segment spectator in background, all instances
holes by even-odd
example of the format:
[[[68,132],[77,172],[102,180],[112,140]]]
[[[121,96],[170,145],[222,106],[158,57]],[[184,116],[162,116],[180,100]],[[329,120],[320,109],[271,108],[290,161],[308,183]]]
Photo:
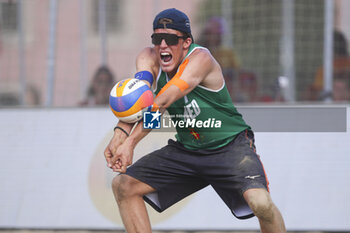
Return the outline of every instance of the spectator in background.
[[[0,107],[7,106],[19,106],[20,104],[20,102],[18,94],[13,92],[0,92]]]
[[[23,106],[32,107],[37,106],[41,104],[40,92],[35,86],[31,84],[27,84],[23,93],[19,86],[15,86],[11,87],[11,86],[4,87],[0,89],[0,106]]]
[[[261,101],[261,99],[258,95],[258,88],[257,77],[255,73],[251,71],[240,69],[238,72],[238,84],[234,94],[233,95],[233,99],[237,102],[254,102]]]
[[[333,84],[333,93],[332,95],[333,101],[337,102],[350,101],[350,73],[343,73],[334,77]]]
[[[24,104],[27,106],[37,106],[41,104],[41,96],[39,90],[33,85],[28,85],[26,89],[26,91],[24,100]]]
[[[107,105],[109,104],[109,94],[115,82],[115,79],[113,74],[107,66],[100,66],[96,72],[88,89],[87,98],[79,105],[86,106]]]
[[[333,80],[337,82],[332,84],[335,88],[333,91],[333,97],[338,97],[338,93],[334,93],[339,89],[336,87],[340,87],[340,82],[349,83],[350,75],[350,57],[348,51],[348,47],[347,40],[343,33],[337,31],[334,32],[333,51]],[[310,88],[308,88],[308,92],[307,97],[310,100],[321,100],[329,94],[323,92],[324,87],[323,78],[323,67],[319,67],[316,74],[314,81]]]
[[[223,73],[228,90],[232,97],[234,84],[235,75],[236,77],[239,66],[239,63],[236,55],[232,49],[224,47],[222,44],[222,38],[225,32],[225,22],[223,18],[219,17],[211,17],[207,22],[203,31],[201,35],[200,41],[197,43],[209,49],[211,53],[220,65]]]
[[[240,64],[238,58],[233,49],[223,46],[222,43],[223,36],[226,32],[225,25],[225,20],[220,17],[211,17],[207,22],[203,31],[201,34],[201,38],[198,44],[208,48],[213,56],[221,66],[227,88],[230,94],[233,101],[238,102],[252,102],[257,101],[257,82],[256,75],[252,72],[240,69]]]

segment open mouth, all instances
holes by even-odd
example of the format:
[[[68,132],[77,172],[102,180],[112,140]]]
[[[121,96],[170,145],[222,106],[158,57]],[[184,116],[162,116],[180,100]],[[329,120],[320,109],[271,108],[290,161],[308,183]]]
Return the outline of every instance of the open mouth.
[[[167,63],[171,61],[172,59],[172,55],[171,54],[166,52],[162,52],[160,55],[161,59],[164,63]]]

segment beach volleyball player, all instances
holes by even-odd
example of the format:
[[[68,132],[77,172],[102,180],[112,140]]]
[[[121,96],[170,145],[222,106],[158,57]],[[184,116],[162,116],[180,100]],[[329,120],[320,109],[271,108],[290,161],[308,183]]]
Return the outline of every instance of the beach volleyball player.
[[[132,131],[134,124],[126,123],[119,121],[113,137],[104,152],[108,167],[119,173],[113,180],[112,187],[126,231],[130,233],[135,232],[147,233],[152,231],[144,200],[155,209],[160,212],[189,195],[207,186],[211,185],[227,206],[237,218],[242,219],[253,217],[254,215],[258,218],[262,232],[276,233],[286,232],[283,220],[279,211],[272,201],[269,193],[268,182],[263,166],[255,150],[254,135],[251,129],[244,121],[233,105],[225,84],[220,67],[208,50],[194,43],[191,33],[190,22],[187,16],[179,10],[172,8],[160,12],[155,18],[153,24],[152,44],[155,45],[141,51],[136,60],[137,73],[135,77],[149,83],[153,87],[155,95],[153,106],[153,110],[168,111],[174,121],[181,120],[177,117],[182,115],[196,121],[204,121],[210,118],[214,118],[222,123],[219,127],[207,128],[201,127],[177,128],[176,141],[170,140],[166,146],[143,157],[132,165],[134,147],[152,130],[144,130],[142,122],[138,124]]]

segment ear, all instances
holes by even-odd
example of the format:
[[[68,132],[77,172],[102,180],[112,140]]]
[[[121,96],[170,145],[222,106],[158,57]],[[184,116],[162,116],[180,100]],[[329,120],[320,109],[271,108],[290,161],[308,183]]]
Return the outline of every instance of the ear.
[[[189,37],[185,39],[183,43],[183,45],[184,49],[188,49],[192,43],[192,39]]]

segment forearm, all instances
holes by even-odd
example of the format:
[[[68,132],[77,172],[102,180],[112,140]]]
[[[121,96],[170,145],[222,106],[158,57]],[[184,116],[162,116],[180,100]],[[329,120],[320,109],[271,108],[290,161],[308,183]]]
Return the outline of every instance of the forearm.
[[[123,129],[125,131],[130,135],[131,132],[135,124],[136,123],[127,123],[120,121],[117,123],[117,127],[119,127]],[[117,129],[115,128],[115,130],[119,130]]]
[[[140,140],[141,141],[146,135],[147,135],[152,131],[149,129],[144,129],[143,126],[143,121],[140,121],[136,126],[130,135],[126,140],[127,143],[130,143],[130,146],[131,144],[134,149]]]

